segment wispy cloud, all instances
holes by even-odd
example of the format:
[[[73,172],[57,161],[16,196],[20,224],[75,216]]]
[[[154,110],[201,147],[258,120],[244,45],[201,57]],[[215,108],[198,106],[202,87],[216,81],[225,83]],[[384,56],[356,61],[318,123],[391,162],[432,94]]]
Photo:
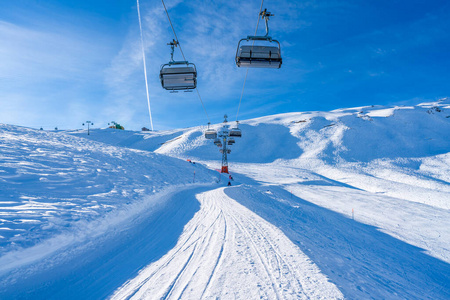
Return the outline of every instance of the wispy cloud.
[[[27,78],[27,80],[63,79],[71,76],[75,79],[83,78],[87,71],[93,71],[92,65],[98,64],[104,52],[101,46],[97,44],[93,44],[81,37],[74,37],[67,33],[60,33],[36,30],[29,28],[20,26],[6,22],[0,21],[0,38],[3,42],[0,45],[0,54],[2,58],[2,64],[0,64],[0,73],[11,78]]]
[[[69,125],[73,123],[74,112],[66,109],[73,101],[82,102],[87,100],[86,91],[96,90],[95,94],[99,94],[95,83],[102,82],[102,75],[100,71],[108,62],[105,58],[105,53],[111,52],[107,46],[97,43],[98,37],[75,31],[71,28],[59,28],[52,30],[41,28],[36,29],[31,26],[19,25],[4,21],[0,21],[0,52],[1,61],[0,68],[0,102],[3,107],[10,107],[9,111],[2,108],[0,115],[2,121],[30,126],[40,126],[43,122],[42,118],[47,117],[48,123]],[[57,116],[65,114],[62,119]]]

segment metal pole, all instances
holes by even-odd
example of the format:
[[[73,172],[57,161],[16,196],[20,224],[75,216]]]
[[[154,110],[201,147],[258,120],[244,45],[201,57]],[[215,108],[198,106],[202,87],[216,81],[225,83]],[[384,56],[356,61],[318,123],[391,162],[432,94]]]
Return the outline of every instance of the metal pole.
[[[222,150],[222,166],[221,173],[227,173],[228,175],[228,168],[227,151],[227,147],[228,131],[229,125],[227,125],[227,115],[224,115],[224,124],[222,128],[221,134],[219,135],[222,139],[223,143]]]
[[[92,125],[94,124],[90,121],[86,121],[86,122],[82,124],[84,127],[85,123],[86,123],[88,127],[88,135],[90,135],[90,127],[91,123]]]
[[[222,163],[222,173],[225,169],[227,174],[228,173],[228,169],[227,152],[227,137],[225,136],[223,136],[223,147],[222,152],[223,150]]]

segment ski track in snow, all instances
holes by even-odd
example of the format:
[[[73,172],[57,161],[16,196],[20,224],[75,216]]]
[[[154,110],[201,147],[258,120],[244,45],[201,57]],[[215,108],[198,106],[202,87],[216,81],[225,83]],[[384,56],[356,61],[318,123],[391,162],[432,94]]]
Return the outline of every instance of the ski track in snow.
[[[49,299],[124,298],[201,299],[256,299],[347,298],[354,299],[450,299],[450,201],[450,98],[411,107],[366,106],[323,112],[288,113],[240,122],[243,135],[232,147],[230,168],[236,180],[232,188],[207,189],[183,189],[194,181],[211,182],[215,173],[202,167],[202,162],[217,170],[220,156],[212,142],[203,138],[204,126],[160,132],[138,132],[94,129],[88,138],[85,131],[59,132],[48,132],[0,124],[0,269],[0,293],[6,299],[26,298]],[[130,209],[140,214],[129,222],[111,216],[131,216]],[[168,187],[176,193],[156,198],[156,193]],[[143,198],[159,206],[145,208],[141,205]],[[187,157],[198,164],[186,163]],[[201,202],[201,211],[195,197]]]
[[[314,263],[278,229],[229,197],[225,195],[223,187],[197,195],[202,208],[186,226],[175,248],[159,260],[140,271],[139,275],[126,283],[113,294],[112,299],[220,299],[340,299],[344,296],[320,271]]]

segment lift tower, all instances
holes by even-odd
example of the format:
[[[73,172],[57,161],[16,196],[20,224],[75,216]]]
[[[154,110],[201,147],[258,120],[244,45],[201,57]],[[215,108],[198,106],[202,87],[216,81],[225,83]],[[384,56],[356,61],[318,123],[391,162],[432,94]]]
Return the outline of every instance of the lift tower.
[[[227,116],[225,113],[224,118],[224,123],[221,129],[218,133],[218,137],[221,139],[222,143],[222,149],[219,150],[222,154],[222,162],[221,173],[229,173],[228,170],[228,161],[227,154],[231,153],[231,149],[228,149],[229,129],[228,131],[229,126],[227,123]]]
[[[227,155],[231,153],[231,149],[228,148],[235,143],[235,137],[241,137],[241,131],[238,127],[238,123],[234,128],[229,129],[230,125],[228,125],[227,116],[228,115],[224,115],[224,121],[222,126],[219,131],[217,131],[209,127],[210,124],[208,122],[208,128],[205,132],[205,139],[214,139],[214,144],[220,148],[220,153],[222,153],[222,162],[221,173],[229,173],[228,168],[228,159]]]

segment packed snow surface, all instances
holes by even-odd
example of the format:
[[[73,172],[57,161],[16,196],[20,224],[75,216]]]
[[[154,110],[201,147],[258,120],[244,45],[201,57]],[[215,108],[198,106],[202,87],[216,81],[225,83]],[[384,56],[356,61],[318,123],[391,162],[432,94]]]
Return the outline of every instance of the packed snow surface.
[[[192,299],[211,298],[256,299],[266,298],[271,299],[287,298],[294,299],[339,299],[343,297],[339,291],[320,271],[280,230],[235,201],[224,193],[224,187],[199,194],[198,198],[202,208],[186,226],[176,246],[160,260],[143,269],[136,278],[129,281],[114,294],[113,299],[171,298],[175,299],[186,298]]]
[[[243,135],[231,148],[229,167],[234,179],[227,188],[228,177],[213,171],[220,167],[220,154],[212,142],[203,138],[205,127],[199,127],[159,132],[138,132],[95,128],[88,137],[87,131],[47,132],[7,125],[0,126],[0,298],[67,299],[96,299],[110,297],[114,299],[213,299],[341,299],[450,299],[450,100],[443,99],[414,106],[370,106],[341,109],[328,112],[307,112],[276,115],[239,122]]]

